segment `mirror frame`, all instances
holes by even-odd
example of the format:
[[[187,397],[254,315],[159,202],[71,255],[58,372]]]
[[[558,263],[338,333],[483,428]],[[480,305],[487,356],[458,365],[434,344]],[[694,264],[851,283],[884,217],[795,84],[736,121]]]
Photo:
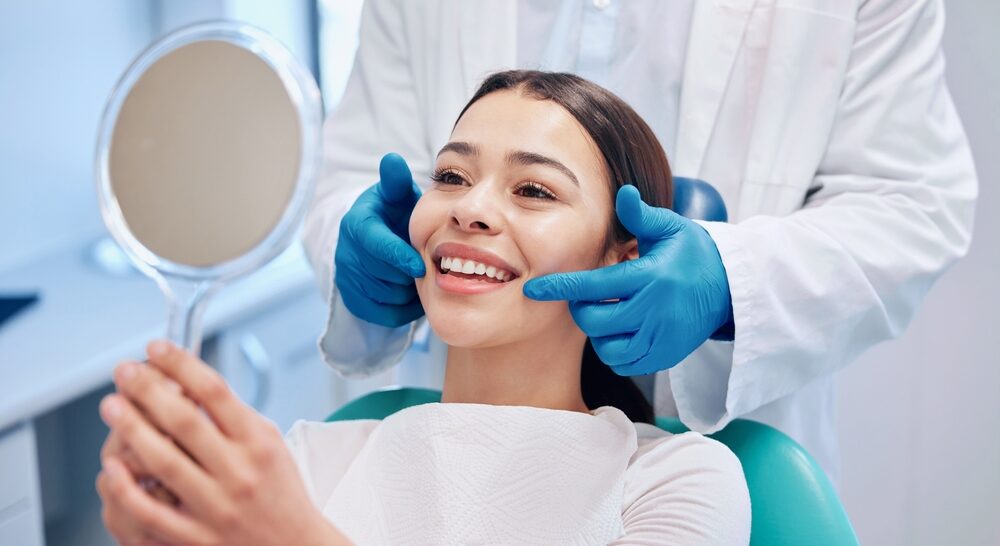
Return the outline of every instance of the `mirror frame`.
[[[299,230],[294,227],[302,218],[311,200],[320,164],[322,144],[322,104],[319,91],[311,73],[303,67],[281,43],[263,31],[251,25],[229,21],[212,21],[187,26],[168,34],[145,49],[128,68],[115,86],[101,119],[96,154],[96,179],[99,205],[103,220],[113,238],[139,269],[159,282],[164,277],[196,283],[209,282],[216,285],[256,270],[287,249]],[[299,170],[294,189],[285,211],[266,237],[241,256],[212,266],[194,266],[176,262],[157,256],[132,235],[111,186],[109,159],[113,135],[120,110],[135,84],[156,61],[179,48],[197,42],[206,40],[226,42],[247,50],[266,63],[279,77],[299,118],[300,142]]]

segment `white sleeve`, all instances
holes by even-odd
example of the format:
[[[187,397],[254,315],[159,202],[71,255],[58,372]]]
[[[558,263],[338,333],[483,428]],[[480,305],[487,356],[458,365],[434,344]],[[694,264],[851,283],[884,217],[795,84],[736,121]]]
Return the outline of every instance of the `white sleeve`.
[[[723,444],[696,433],[685,433],[653,442],[637,453],[626,472],[623,517],[624,534],[613,545],[660,545],[665,544],[690,545],[737,545],[749,543],[751,519],[750,499],[741,464],[734,454]]]
[[[728,349],[711,340],[705,350],[722,354],[731,351],[732,357],[726,366],[678,366],[670,372],[671,387],[681,420],[693,429],[711,433],[736,418],[793,392],[847,364],[871,346],[901,334],[933,282],[969,248],[978,183],[967,140],[945,83],[941,39],[944,20],[941,0],[871,0],[861,4],[851,56],[828,146],[812,185],[815,190],[801,210],[784,217],[756,216],[736,224],[702,222],[717,244],[728,276],[732,295],[735,329],[735,343]]]
[[[303,242],[323,295],[329,303],[330,315],[326,330],[320,341],[320,348],[327,363],[345,375],[370,375],[396,363],[411,341],[414,324],[396,329],[379,326],[358,319],[342,305],[334,283],[333,259],[341,219],[364,190],[377,182],[379,161],[386,152],[397,152],[405,158],[418,178],[430,169],[430,152],[419,109],[403,21],[403,7],[393,0],[369,0],[364,3],[359,32],[359,44],[353,68],[342,99],[324,125],[324,161],[321,178],[317,181],[316,194],[305,219]]]

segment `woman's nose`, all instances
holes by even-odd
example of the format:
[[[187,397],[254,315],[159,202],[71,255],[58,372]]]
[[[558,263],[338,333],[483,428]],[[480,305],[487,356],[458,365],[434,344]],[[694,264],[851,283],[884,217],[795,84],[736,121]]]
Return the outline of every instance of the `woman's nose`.
[[[456,201],[451,212],[451,220],[453,225],[462,231],[487,234],[499,232],[503,224],[503,216],[497,205],[499,198],[491,193],[485,184],[473,186],[460,200]]]

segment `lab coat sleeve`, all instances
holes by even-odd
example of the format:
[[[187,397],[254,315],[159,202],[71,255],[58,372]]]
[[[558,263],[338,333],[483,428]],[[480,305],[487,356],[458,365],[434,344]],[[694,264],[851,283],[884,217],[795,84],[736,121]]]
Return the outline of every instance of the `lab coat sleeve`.
[[[418,101],[408,54],[403,18],[404,8],[394,0],[365,1],[361,18],[358,48],[353,69],[342,99],[324,125],[324,163],[316,194],[305,219],[303,238],[306,251],[330,311],[327,327],[319,342],[326,363],[346,376],[368,376],[396,364],[411,342],[416,324],[394,329],[376,325],[358,319],[344,306],[333,281],[335,272],[333,260],[341,219],[365,189],[378,181],[378,166],[381,157],[389,151],[399,153],[408,161],[416,180],[424,179],[430,167],[427,140],[418,115]]]
[[[941,1],[870,0],[861,4],[852,51],[828,147],[810,187],[819,189],[805,200],[804,208],[784,217],[753,216],[737,224],[702,222],[718,246],[731,286],[736,338],[728,348],[711,340],[705,350],[717,353],[732,352],[725,366],[700,365],[698,361],[685,361],[670,372],[670,383],[680,418],[688,427],[707,433],[720,429],[731,420],[781,398],[846,365],[871,346],[901,334],[934,281],[969,248],[978,183],[965,134],[945,84],[941,39],[944,21]]]
[[[626,473],[622,517],[624,532],[612,545],[711,544],[736,545],[749,544],[751,521],[751,501],[740,461],[725,445],[696,433],[690,433],[669,437],[645,449],[630,465]]]

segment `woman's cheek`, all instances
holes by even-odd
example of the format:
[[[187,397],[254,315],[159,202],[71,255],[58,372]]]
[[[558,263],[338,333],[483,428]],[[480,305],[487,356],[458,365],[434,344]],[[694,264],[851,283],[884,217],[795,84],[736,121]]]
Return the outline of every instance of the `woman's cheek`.
[[[418,252],[423,253],[430,234],[433,229],[429,217],[430,203],[425,196],[418,200],[411,214],[408,229],[409,239],[412,245]]]
[[[418,200],[411,214],[408,229],[409,240],[411,244],[423,258],[428,273],[434,265],[430,261],[430,257],[429,252],[425,252],[428,240],[433,230],[433,226],[430,220],[429,207],[430,203],[425,195]],[[424,277],[414,279],[419,293],[422,287]]]
[[[526,222],[521,225],[520,245],[531,266],[533,278],[553,273],[577,271],[594,268],[594,257],[600,248],[594,243],[601,240],[594,231],[593,227],[582,221],[572,222],[561,216],[552,218],[543,222],[535,221],[530,223]],[[553,237],[553,233],[558,233],[559,237]]]

